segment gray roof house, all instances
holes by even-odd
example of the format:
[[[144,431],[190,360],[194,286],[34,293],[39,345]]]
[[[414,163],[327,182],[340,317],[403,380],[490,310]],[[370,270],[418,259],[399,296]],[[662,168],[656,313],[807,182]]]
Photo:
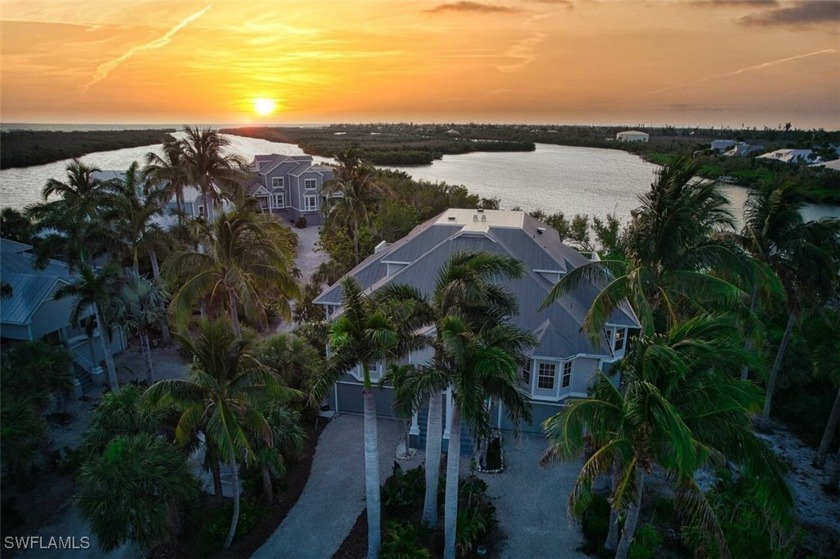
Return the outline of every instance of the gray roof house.
[[[305,218],[308,224],[322,224],[321,210],[324,199],[322,192],[323,183],[333,178],[333,168],[326,165],[314,164],[312,156],[293,156],[272,154],[270,155],[256,155],[250,166],[256,180],[248,188],[248,194],[255,197],[262,211],[272,213],[293,221],[301,217]]]
[[[76,279],[67,264],[57,260],[49,260],[44,269],[34,269],[35,256],[30,245],[0,238],[0,279],[12,288],[11,297],[0,302],[0,335],[3,345],[16,341],[42,339],[67,345],[73,351],[74,372],[80,388],[102,381],[102,371],[97,364],[103,359],[101,345],[98,341],[98,330],[89,339],[82,324],[71,323],[70,316],[74,301],[71,297],[55,301],[54,294],[60,286],[72,283]],[[114,354],[126,349],[126,341],[119,326],[111,328],[111,349]],[[91,316],[93,312],[87,312],[83,319]]]
[[[551,288],[563,275],[588,261],[585,257],[563,243],[556,231],[523,212],[491,210],[450,209],[413,229],[407,236],[389,245],[381,244],[373,254],[348,273],[357,279],[366,292],[373,292],[390,283],[401,283],[413,286],[427,295],[431,293],[439,269],[455,253],[466,251],[486,251],[515,257],[524,262],[527,271],[523,278],[504,282],[519,300],[519,314],[512,318],[513,323],[532,332],[539,342],[520,372],[522,386],[532,401],[533,421],[524,430],[541,431],[540,422],[559,411],[568,398],[584,398],[593,375],[598,369],[607,370],[624,356],[625,346],[630,331],[639,328],[639,323],[629,304],[624,304],[610,315],[600,342],[593,344],[580,330],[592,301],[599,291],[594,284],[565,296],[543,310],[538,310]],[[361,412],[360,371],[351,369],[336,385],[329,397],[331,409],[338,412]],[[342,287],[335,283],[317,298],[314,303],[325,306],[328,318],[341,308]],[[432,355],[432,349],[411,353],[405,361],[416,364],[428,362]],[[390,416],[390,390],[377,399],[378,413]],[[412,432],[417,442],[424,436],[419,430],[425,424],[424,417],[414,417]],[[511,427],[501,410],[494,410],[493,422],[502,429]],[[371,372],[374,379],[382,377],[386,364],[378,362]]]

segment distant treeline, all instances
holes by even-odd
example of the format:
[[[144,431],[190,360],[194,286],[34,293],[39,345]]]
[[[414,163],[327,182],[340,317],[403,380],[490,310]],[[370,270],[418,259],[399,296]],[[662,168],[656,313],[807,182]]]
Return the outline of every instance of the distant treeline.
[[[221,132],[271,141],[297,144],[308,154],[331,157],[353,144],[361,150],[364,159],[376,165],[386,165],[399,166],[428,164],[446,154],[460,154],[480,151],[489,152],[534,151],[534,142],[526,139],[472,135],[469,130],[441,125],[415,126],[411,125],[333,125],[319,128],[270,128],[266,127],[222,129]]]
[[[176,131],[172,129],[100,131],[39,131],[13,130],[0,133],[0,169],[15,167],[24,167],[45,164],[66,159],[80,157],[89,153],[158,144],[171,133]]]

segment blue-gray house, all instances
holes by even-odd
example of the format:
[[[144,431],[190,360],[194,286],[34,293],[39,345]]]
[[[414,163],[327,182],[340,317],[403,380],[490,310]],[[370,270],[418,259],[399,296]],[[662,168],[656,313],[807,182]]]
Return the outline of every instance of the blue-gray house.
[[[588,261],[585,257],[562,242],[557,232],[524,212],[489,210],[450,209],[413,229],[407,236],[389,245],[380,245],[373,254],[348,273],[357,279],[364,290],[371,293],[390,283],[409,284],[429,296],[439,270],[453,254],[465,251],[486,251],[515,257],[524,263],[527,271],[524,278],[503,282],[519,299],[519,314],[512,318],[513,323],[532,332],[539,342],[520,371],[522,387],[532,402],[533,422],[522,429],[539,432],[541,421],[558,412],[568,399],[586,397],[588,386],[596,370],[608,370],[623,357],[629,333],[640,327],[637,318],[627,302],[613,312],[605,327],[603,337],[595,345],[580,331],[584,318],[599,289],[594,285],[585,286],[573,293],[564,296],[543,310],[539,309],[550,290],[563,275]],[[331,409],[339,412],[362,413],[361,372],[358,367],[347,372],[335,386],[329,397]],[[324,306],[329,318],[341,308],[342,288],[337,282],[316,298],[315,303]],[[382,416],[391,416],[391,389],[385,388],[377,397],[377,411]],[[407,355],[400,363],[423,364],[432,358],[432,348]],[[411,431],[417,441],[425,425],[422,412],[414,418]],[[494,409],[493,422],[501,429],[510,428],[502,409]],[[374,379],[381,378],[387,363],[376,363],[370,371]],[[445,410],[451,409],[451,395],[446,393]],[[448,425],[443,436],[448,439]]]
[[[303,216],[309,224],[322,224],[321,210],[324,200],[322,192],[323,184],[333,178],[333,168],[326,165],[314,164],[312,156],[293,156],[273,154],[269,155],[257,155],[250,165],[256,179],[248,189],[248,194],[255,197],[262,211],[273,213],[290,220],[295,220]]]

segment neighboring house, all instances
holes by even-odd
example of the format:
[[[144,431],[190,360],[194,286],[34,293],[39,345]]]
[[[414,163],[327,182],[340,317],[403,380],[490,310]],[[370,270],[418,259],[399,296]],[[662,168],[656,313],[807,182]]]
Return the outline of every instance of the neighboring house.
[[[797,163],[816,163],[822,161],[811,149],[780,149],[757,156],[757,158],[775,160],[790,164]]]
[[[322,190],[323,184],[333,178],[333,168],[326,165],[314,164],[312,156],[293,156],[273,154],[269,155],[256,155],[251,164],[251,169],[257,178],[248,188],[248,194],[255,197],[262,211],[278,215],[292,221],[304,216],[308,224],[322,224],[321,209],[325,200]]]
[[[812,165],[815,166],[822,167],[836,171],[840,171],[840,159],[837,159],[829,161]]]
[[[721,155],[732,157],[744,157],[756,152],[764,149],[764,145],[753,145],[743,142],[737,142],[737,143]]]
[[[600,341],[593,345],[581,331],[583,320],[598,289],[591,285],[565,296],[542,311],[538,310],[552,287],[565,273],[587,262],[586,258],[562,242],[557,232],[523,212],[490,210],[450,209],[412,230],[407,236],[389,245],[382,243],[373,254],[348,273],[359,281],[368,294],[390,283],[413,285],[426,295],[430,295],[439,270],[455,253],[466,251],[484,251],[515,257],[525,263],[526,273],[522,279],[503,282],[518,298],[519,312],[510,322],[531,331],[539,343],[530,353],[530,358],[519,372],[522,386],[532,402],[533,422],[523,430],[539,432],[543,420],[561,410],[568,398],[586,398],[589,383],[598,369],[607,371],[623,356],[630,331],[639,328],[639,322],[626,302],[610,316]],[[362,413],[361,370],[357,367],[344,375],[328,397],[332,411]],[[329,319],[340,310],[343,289],[337,282],[314,300],[325,308]],[[377,397],[377,410],[380,415],[391,416],[391,389],[385,388]],[[414,417],[411,430],[413,444],[419,444],[425,424],[424,411]],[[413,353],[401,362],[419,364],[429,362],[434,352],[428,348]],[[493,423],[499,428],[512,428],[501,409],[493,409]],[[387,363],[372,363],[371,375],[374,381],[381,378]],[[447,410],[451,408],[451,395],[447,394]],[[448,422],[443,438],[448,437]]]
[[[720,139],[711,141],[711,149],[712,149],[718,152],[723,152],[728,150],[735,146],[736,142],[733,140],[727,140]]]
[[[73,283],[76,279],[66,263],[50,259],[44,269],[34,269],[35,256],[30,245],[0,238],[0,278],[13,289],[11,297],[0,302],[0,337],[3,345],[16,341],[44,339],[56,343],[64,343],[73,351],[74,373],[80,387],[102,383],[103,369],[98,365],[104,357],[99,339],[100,332],[97,328],[89,339],[82,323],[71,323],[70,318],[72,308],[75,302],[73,298],[54,299],[54,294],[60,286]],[[111,348],[113,353],[119,353],[127,347],[121,327],[111,327]],[[92,319],[92,309],[83,315],[82,320]]]
[[[631,130],[629,131],[624,131],[616,133],[616,141],[629,142],[649,142],[649,134],[639,131]]]

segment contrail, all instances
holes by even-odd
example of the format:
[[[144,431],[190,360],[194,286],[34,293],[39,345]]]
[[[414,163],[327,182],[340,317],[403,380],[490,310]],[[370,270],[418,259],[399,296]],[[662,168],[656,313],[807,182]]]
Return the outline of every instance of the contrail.
[[[213,6],[209,4],[207,7],[189,16],[174,26],[161,37],[150,42],[133,48],[118,58],[105,62],[99,65],[91,81],[82,87],[84,93],[93,85],[103,80],[117,67],[138,52],[145,50],[158,49],[168,44],[172,37],[178,32],[191,23],[199,18]]]
[[[733,76],[774,65],[788,62],[800,59],[825,54],[829,54],[839,52],[835,49],[824,49],[819,51],[803,54],[766,62],[761,64],[750,66],[729,72],[708,77],[686,83],[666,87],[642,94],[641,96],[648,96],[675,89],[691,86],[726,77]]]

